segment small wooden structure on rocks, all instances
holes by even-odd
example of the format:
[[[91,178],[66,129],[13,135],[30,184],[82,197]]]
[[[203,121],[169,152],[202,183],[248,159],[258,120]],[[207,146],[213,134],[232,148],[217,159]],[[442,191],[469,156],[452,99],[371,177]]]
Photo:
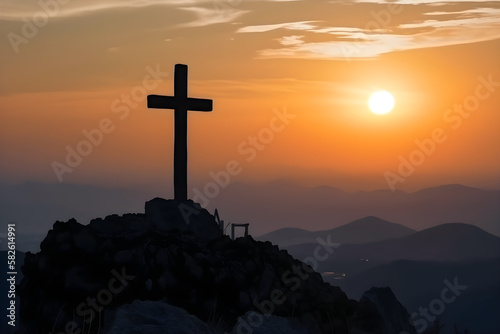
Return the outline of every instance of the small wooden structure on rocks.
[[[229,223],[226,227],[230,224],[231,226],[231,239],[235,241],[235,228],[238,227],[244,227],[245,231],[244,232],[244,237],[248,237],[248,231],[249,223],[244,223],[240,224],[234,223]],[[222,233],[225,234],[225,231],[224,220],[221,220],[217,209],[215,209],[214,216],[216,221],[220,228]]]
[[[235,240],[235,227],[243,227],[245,228],[244,237],[247,237],[248,235],[248,229],[249,223],[240,224],[232,223],[231,226],[231,239],[234,240]]]

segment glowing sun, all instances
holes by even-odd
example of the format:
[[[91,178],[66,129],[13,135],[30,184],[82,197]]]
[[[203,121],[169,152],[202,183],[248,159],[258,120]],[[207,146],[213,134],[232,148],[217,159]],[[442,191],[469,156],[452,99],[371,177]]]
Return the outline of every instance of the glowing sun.
[[[391,93],[387,91],[378,91],[370,95],[368,103],[370,109],[373,113],[382,115],[387,113],[391,111],[395,105],[395,101]]]

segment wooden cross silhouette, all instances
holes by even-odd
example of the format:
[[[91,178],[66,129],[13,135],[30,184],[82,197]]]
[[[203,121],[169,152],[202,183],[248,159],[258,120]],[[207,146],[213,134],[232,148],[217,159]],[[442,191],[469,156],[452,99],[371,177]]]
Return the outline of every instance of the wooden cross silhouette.
[[[212,100],[207,99],[189,98],[187,91],[187,79],[188,69],[187,65],[180,64],[176,64],[174,76],[174,96],[147,95],[147,104],[148,108],[166,109],[174,109],[174,135],[174,199],[181,201],[187,200],[187,110],[198,111],[212,111]]]

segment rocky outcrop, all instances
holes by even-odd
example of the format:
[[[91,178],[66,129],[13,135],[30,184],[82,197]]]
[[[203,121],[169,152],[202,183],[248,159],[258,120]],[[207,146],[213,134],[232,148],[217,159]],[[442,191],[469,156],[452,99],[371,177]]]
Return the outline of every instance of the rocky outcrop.
[[[266,316],[254,311],[248,311],[246,314],[239,318],[236,324],[230,334],[244,334],[248,333],[257,334],[308,334],[307,330],[297,319],[280,317],[269,315]]]
[[[402,333],[411,334],[416,334],[415,328],[409,324],[409,320],[410,316],[405,307],[399,303],[397,299],[390,288],[387,287],[383,288],[372,287],[369,291],[365,292],[360,300],[360,304],[369,300],[376,308],[381,317],[382,325],[384,334],[398,334]]]
[[[173,200],[167,200],[160,198],[156,198],[145,203],[145,210],[146,220],[152,227],[154,231],[161,232],[170,232],[175,231],[193,233],[198,239],[205,240],[212,240],[221,236],[222,232],[215,219],[208,211],[202,208],[199,204],[189,200],[185,202],[180,202]]]
[[[301,324],[296,326],[298,334],[303,327],[310,333],[382,333],[384,325],[375,305],[367,298],[360,303],[349,299],[340,289],[323,282],[322,277],[311,268],[269,242],[258,242],[249,237],[232,240],[221,234],[213,216],[192,201],[180,202],[155,199],[146,204],[145,214],[114,215],[92,221],[86,226],[73,220],[55,223],[41,244],[41,251],[35,254],[27,253],[23,269],[24,277],[18,289],[21,301],[20,318],[20,333],[72,333],[80,329],[86,333],[98,333],[104,320],[115,314],[130,314],[127,321],[147,327],[151,325],[148,317],[134,318],[131,311],[139,300],[157,301],[181,308],[206,323],[216,324],[217,328],[230,332],[248,326],[255,334],[262,327],[243,315],[253,312],[276,326],[285,318],[292,318]]]
[[[180,308],[168,304],[164,302],[146,300],[146,301],[135,300],[130,304],[126,304],[107,314],[106,318],[103,322],[102,334],[133,334],[137,333],[146,334],[157,334],[161,333],[176,334],[186,334],[190,333],[203,334],[219,334],[195,316]]]
[[[145,301],[135,300],[130,304],[126,304],[119,307],[115,310],[107,313],[106,317],[103,321],[101,332],[103,334],[130,334],[134,333],[149,334],[157,334],[161,333],[176,334],[222,334],[222,330],[215,324],[208,325],[195,316],[192,315],[183,309],[170,305],[162,301]],[[241,329],[237,324],[229,334],[241,334],[245,333],[260,334],[308,334],[306,329],[295,319],[287,319],[282,317],[272,316],[263,316],[252,311],[249,311],[238,320],[246,322],[250,321],[255,327],[247,331]]]

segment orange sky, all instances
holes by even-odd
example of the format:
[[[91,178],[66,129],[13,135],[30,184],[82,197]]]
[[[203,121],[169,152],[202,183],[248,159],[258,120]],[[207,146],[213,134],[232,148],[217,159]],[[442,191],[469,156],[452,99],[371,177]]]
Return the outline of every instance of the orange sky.
[[[500,112],[500,5],[498,1],[474,2],[399,1],[400,5],[391,7],[383,1],[310,2],[306,1],[99,1],[71,2],[44,9],[37,4],[23,5],[13,0],[2,1],[0,33],[3,37],[0,42],[0,182],[40,181],[125,186],[171,184],[173,156],[173,111],[147,109],[144,94],[173,95],[173,64],[189,64],[189,96],[214,99],[214,109],[212,113],[191,112],[189,116],[189,181],[191,187],[200,187],[211,178],[209,173],[224,170],[228,162],[236,161],[242,169],[232,180],[257,182],[279,178],[286,178],[309,184],[326,184],[349,190],[394,189],[413,190],[432,185],[458,183],[486,188],[500,188]],[[54,162],[66,166],[67,147],[76,150],[87,139],[83,132],[97,128],[106,124],[102,137],[70,172],[55,172]],[[367,107],[368,96],[379,88],[391,91],[396,100],[395,110],[386,115],[374,115]],[[401,159],[417,162],[406,176],[401,173]],[[420,153],[416,140],[435,147],[429,154]],[[464,105],[472,111],[455,112],[454,105]],[[284,121],[276,118],[277,113],[291,115]],[[34,18],[39,27],[29,30]],[[257,138],[257,145],[251,144],[253,135]],[[438,143],[432,134],[439,133]]]

